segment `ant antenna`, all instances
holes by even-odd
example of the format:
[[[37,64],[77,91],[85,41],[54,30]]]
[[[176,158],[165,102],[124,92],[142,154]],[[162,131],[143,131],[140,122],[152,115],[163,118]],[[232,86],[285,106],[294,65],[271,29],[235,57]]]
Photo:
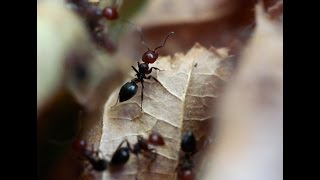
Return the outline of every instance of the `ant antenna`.
[[[161,46],[158,46],[158,47],[154,49],[154,52],[158,49],[163,47],[165,44],[169,36],[173,35],[174,33],[175,32],[170,32],[166,37],[165,41],[164,42]]]
[[[146,43],[145,42],[143,38],[142,31],[142,30],[138,25],[134,24],[133,23],[129,21],[124,19],[120,19],[120,20],[129,24],[136,27],[139,32],[141,40],[141,44],[147,48],[149,51],[150,49]]]
[[[69,139],[62,141],[53,139],[49,139],[48,142],[52,144],[61,145],[63,145],[71,142],[79,135],[81,130],[82,130],[82,120],[81,118],[83,114],[83,112],[84,111],[80,110],[78,116],[79,121],[78,121],[79,123],[78,130],[76,134],[76,135]]]
[[[137,28],[140,34],[141,40],[142,45],[143,45],[149,50],[150,50],[146,43],[145,42],[143,38],[142,32],[141,28],[137,26]]]

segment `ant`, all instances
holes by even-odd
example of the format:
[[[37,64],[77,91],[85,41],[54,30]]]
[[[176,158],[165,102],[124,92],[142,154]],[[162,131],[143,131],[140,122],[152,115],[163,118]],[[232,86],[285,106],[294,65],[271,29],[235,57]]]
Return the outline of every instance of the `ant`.
[[[183,162],[180,162],[176,170],[178,169],[178,175],[179,179],[184,180],[193,180],[195,179],[194,174],[192,170],[193,166],[193,162],[192,159],[193,155],[197,152],[197,146],[195,137],[192,132],[193,131],[187,131],[183,136],[181,142],[181,148],[184,153],[185,154],[181,157],[181,161]]]
[[[118,148],[122,146],[122,144],[126,143],[126,147],[122,147],[124,148],[132,153],[136,156],[138,160],[138,164],[139,164],[139,160],[138,155],[142,153],[145,153],[144,155],[148,155],[146,153],[151,153],[152,155],[150,164],[155,160],[157,156],[156,149],[153,148],[152,145],[155,146],[161,146],[165,145],[164,139],[163,138],[160,134],[156,132],[152,132],[149,136],[148,139],[146,139],[139,135],[138,137],[137,135],[137,142],[133,145],[133,149],[127,139],[123,140],[120,144]]]
[[[88,0],[69,0],[69,3],[71,3],[73,9],[84,19],[93,40],[99,45],[104,48],[109,52],[111,52],[111,53],[115,51],[115,46],[111,40],[110,39],[104,32],[103,34],[104,28],[104,27],[99,21],[103,18],[109,21],[111,21],[115,20],[119,18],[118,7],[116,4],[116,1],[113,1],[113,5],[109,6],[106,7],[102,9],[96,5],[100,2],[98,1],[94,2],[94,1],[89,2]]]
[[[90,150],[87,146],[87,142],[83,140],[75,140],[72,145],[75,152],[79,153],[81,157],[82,157],[86,160],[91,164],[91,170],[96,170],[94,171],[101,172],[107,170],[109,166],[111,167],[115,167],[123,165],[129,160],[129,148],[125,147],[121,147],[120,148],[121,144],[119,146],[115,152],[114,152],[110,161],[107,160],[103,157],[102,157],[98,155],[102,153],[98,150],[94,150],[93,144],[91,149]]]
[[[118,19],[119,15],[116,5],[108,6],[102,9],[101,9],[96,5],[100,2],[90,2],[86,0],[69,0],[69,2],[75,7],[73,7],[80,15],[85,17],[86,18],[98,20],[104,17],[107,20],[114,20]],[[115,1],[113,1],[113,4],[115,4]]]
[[[94,148],[92,144],[92,149],[89,149],[87,146],[87,142],[83,140],[75,140],[72,145],[73,145],[73,150],[77,152],[78,153],[91,164],[93,170],[100,172],[101,172],[107,169],[109,164],[109,162],[105,159],[99,156],[100,151],[98,151],[94,150]]]
[[[146,76],[147,75],[151,73],[153,69],[161,71],[159,68],[153,67],[149,68],[149,63],[151,64],[155,62],[156,61],[158,57],[158,53],[155,51],[158,49],[164,47],[166,42],[169,37],[170,36],[174,34],[174,32],[170,32],[166,37],[162,45],[158,46],[154,50],[150,50],[146,44],[143,39],[142,32],[140,28],[138,28],[139,32],[140,30],[141,42],[148,50],[143,54],[142,59],[143,63],[137,62],[138,66],[138,70],[133,66],[131,66],[136,73],[137,78],[132,79],[131,81],[126,83],[121,87],[116,104],[114,106],[120,101],[121,102],[129,100],[131,98],[137,93],[138,87],[137,83],[141,83],[142,87],[141,94],[141,112],[142,110],[143,95],[144,83],[144,79],[148,79],[153,78],[156,82],[160,83],[156,78],[150,75]]]

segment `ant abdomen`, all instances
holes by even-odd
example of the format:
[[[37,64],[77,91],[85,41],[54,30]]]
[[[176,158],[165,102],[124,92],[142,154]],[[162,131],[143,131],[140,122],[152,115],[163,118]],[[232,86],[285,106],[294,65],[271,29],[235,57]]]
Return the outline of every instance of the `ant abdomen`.
[[[120,147],[122,148],[118,148],[113,155],[111,160],[110,163],[111,165],[116,166],[120,166],[125,164],[129,159],[130,155],[130,151],[128,147]]]
[[[182,138],[181,143],[181,147],[182,151],[184,151],[186,153],[190,153],[194,154],[196,151],[196,141],[195,137],[192,132],[193,131],[188,131],[187,134],[186,132]]]
[[[96,160],[92,163],[91,163],[93,167],[93,169],[99,172],[105,171],[108,167],[108,161],[107,161],[104,159],[100,159]]]
[[[138,85],[133,81],[129,81],[131,82],[128,82],[121,87],[119,94],[119,101],[121,102],[126,101],[133,97],[137,92],[138,88]]]

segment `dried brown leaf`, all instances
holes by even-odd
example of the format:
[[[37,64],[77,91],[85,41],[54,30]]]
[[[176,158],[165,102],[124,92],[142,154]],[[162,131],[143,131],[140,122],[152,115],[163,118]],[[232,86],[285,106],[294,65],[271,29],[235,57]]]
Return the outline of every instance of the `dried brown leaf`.
[[[176,54],[172,59],[170,56],[164,57],[160,57],[154,66],[164,70],[159,72],[155,73],[157,78],[161,84],[153,81],[149,81],[145,82],[143,109],[143,113],[140,112],[140,94],[141,88],[140,83],[138,92],[131,100],[121,103],[114,107],[110,108],[117,100],[119,89],[114,92],[106,103],[103,118],[103,132],[100,144],[100,148],[104,154],[111,156],[121,142],[126,138],[133,144],[136,140],[137,135],[142,135],[146,137],[148,133],[154,130],[157,131],[163,135],[166,143],[164,147],[157,147],[157,158],[151,167],[150,171],[147,170],[148,159],[144,158],[140,158],[140,169],[138,175],[138,179],[168,179],[173,178],[174,172],[178,162],[181,135],[187,130],[193,130],[198,140],[205,139],[208,134],[208,128],[214,117],[211,114],[214,103],[221,92],[221,88],[231,73],[227,49],[223,48],[219,49],[211,48],[209,50],[197,44],[186,54]],[[135,156],[131,156],[129,161],[120,172],[111,174],[108,172],[103,175],[109,178],[134,179],[138,170],[137,164]]]

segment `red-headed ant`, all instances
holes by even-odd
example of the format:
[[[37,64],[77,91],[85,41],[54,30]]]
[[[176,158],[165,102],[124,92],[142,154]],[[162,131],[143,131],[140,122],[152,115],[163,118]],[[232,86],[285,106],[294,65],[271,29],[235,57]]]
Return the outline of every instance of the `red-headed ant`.
[[[157,49],[162,48],[165,44],[169,36],[170,36],[175,33],[174,32],[170,32],[166,37],[162,45],[157,47],[153,50],[150,50],[146,44],[143,39],[142,32],[140,28],[138,28],[139,32],[140,30],[141,42],[148,50],[143,54],[142,59],[143,63],[137,62],[138,64],[138,71],[133,65],[132,67],[133,69],[136,73],[137,78],[132,79],[131,81],[126,83],[121,87],[116,104],[114,106],[120,101],[121,102],[126,101],[130,99],[137,93],[138,87],[137,83],[141,83],[142,87],[141,94],[141,110],[142,112],[143,94],[144,84],[144,79],[148,79],[152,78],[153,79],[157,82],[159,83],[159,81],[154,77],[150,75],[146,76],[147,75],[151,73],[153,69],[161,71],[159,70],[161,69],[154,67],[149,68],[149,63],[153,63],[157,60],[158,56],[158,54],[156,51]]]
[[[101,172],[107,169],[109,164],[109,162],[104,158],[100,156],[100,151],[95,151],[93,145],[91,150],[87,146],[87,142],[83,140],[75,140],[72,145],[73,145],[73,150],[78,153],[79,153],[80,157],[82,157],[86,160],[91,164],[91,168],[96,171]]]
[[[96,43],[110,52],[114,52],[116,48],[115,46],[109,37],[104,33],[103,34],[104,28],[104,27],[99,21],[103,18],[104,18],[109,21],[117,20],[119,16],[118,9],[116,2],[117,1],[113,1],[113,5],[112,6],[108,6],[103,9],[99,8],[96,4],[100,2],[99,1],[95,2],[88,2],[88,0],[69,0],[73,8],[84,20],[92,37],[92,38]]]
[[[180,158],[180,162],[176,170],[178,170],[178,178],[182,180],[194,180],[195,178],[194,172],[192,171],[193,167],[193,164],[192,157],[197,151],[197,146],[195,137],[192,132],[193,131],[187,131],[183,136],[181,142],[181,149],[184,153],[184,155]]]
[[[146,139],[139,135],[138,137],[137,135],[137,142],[133,145],[133,149],[127,139],[123,140],[120,144],[118,148],[122,146],[122,144],[126,143],[126,147],[122,147],[134,154],[138,159],[139,162],[139,160],[138,155],[144,153],[144,155],[153,155],[149,158],[151,158],[151,162],[152,162],[156,159],[157,153],[156,149],[151,146],[161,146],[165,145],[164,139],[163,138],[160,134],[156,132],[152,132],[149,136],[149,137],[150,138]]]
[[[123,165],[128,162],[130,156],[130,152],[134,154],[138,157],[138,154],[143,153],[153,153],[152,162],[156,157],[156,150],[149,145],[165,145],[163,138],[160,134],[154,132],[149,135],[148,141],[141,136],[138,136],[138,140],[136,144],[132,148],[127,140],[122,141],[119,145],[116,150],[113,154],[110,161],[107,161],[103,156],[99,150],[94,150],[93,146],[89,149],[86,141],[82,140],[75,140],[72,145],[74,151],[78,153],[83,158],[88,161],[91,165],[91,170],[94,170],[98,172],[101,172],[108,169],[108,167],[118,167]],[[125,142],[127,147],[121,147]]]
[[[121,143],[113,154],[110,161],[106,160],[106,158],[102,155],[100,150],[94,150],[94,149],[93,145],[91,149],[88,148],[87,143],[86,141],[82,140],[75,140],[72,145],[73,145],[73,150],[78,153],[79,153],[80,157],[81,157],[88,161],[91,165],[91,170],[94,170],[98,172],[103,172],[101,171],[107,170],[108,167],[116,167],[124,165],[129,159],[130,155],[130,153],[129,148],[125,147],[121,147]]]

